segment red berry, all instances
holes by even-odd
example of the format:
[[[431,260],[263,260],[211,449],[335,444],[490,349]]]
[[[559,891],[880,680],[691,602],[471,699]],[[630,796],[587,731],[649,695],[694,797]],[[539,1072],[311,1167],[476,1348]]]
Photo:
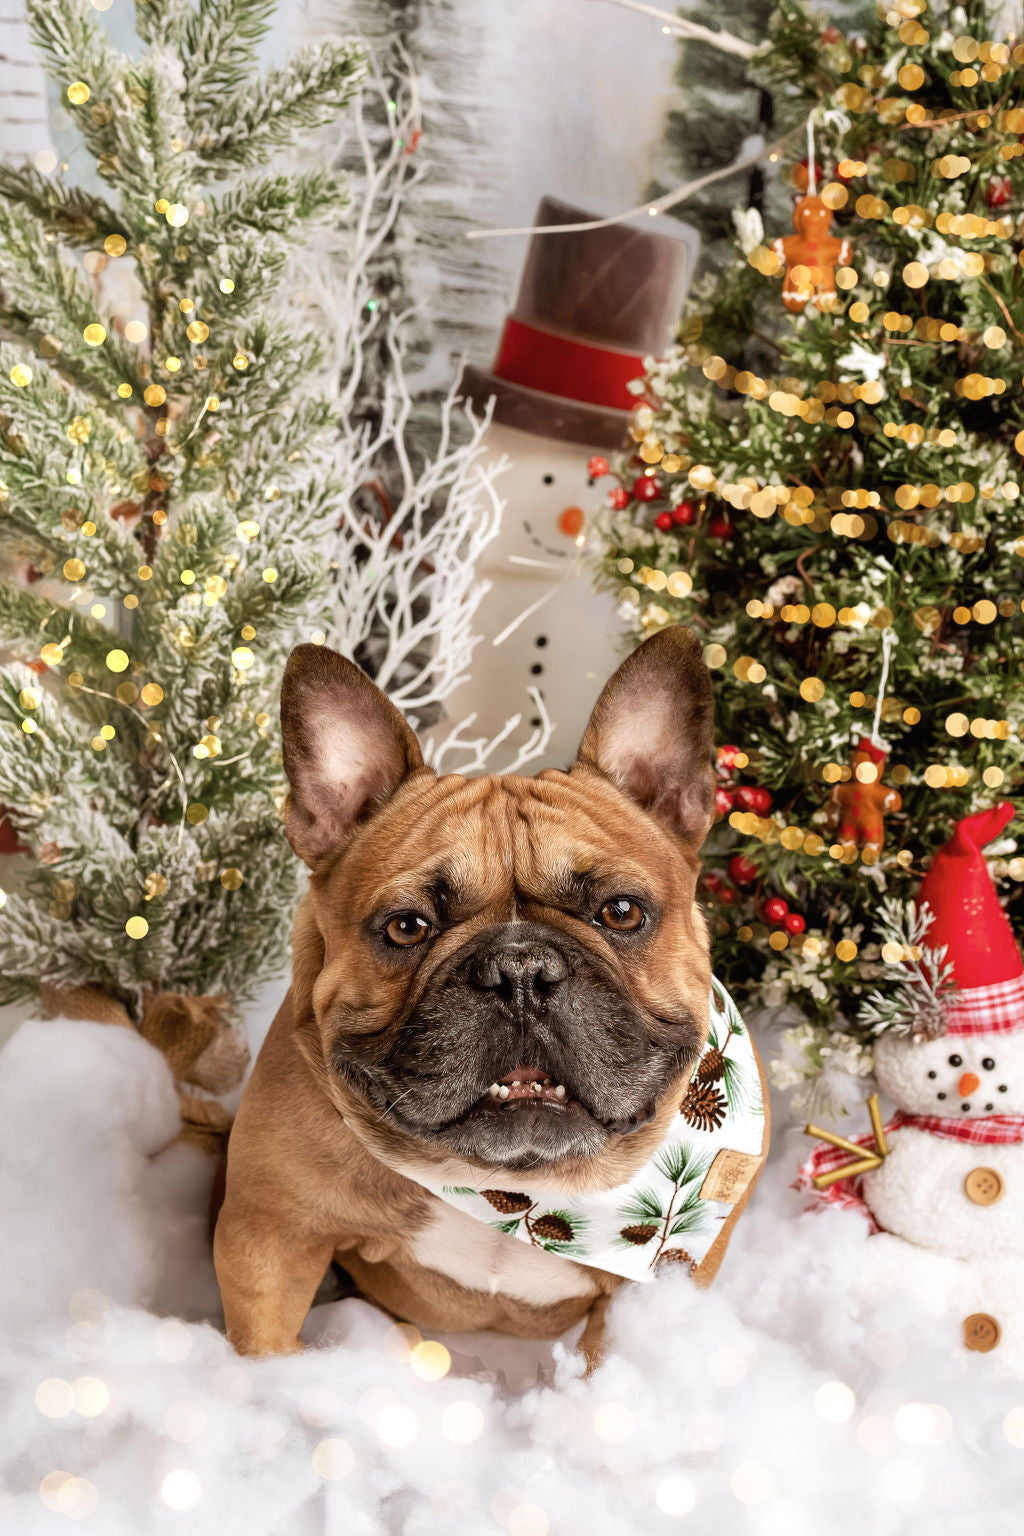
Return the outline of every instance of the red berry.
[[[733,793],[727,789],[717,788],[715,792],[715,806],[716,814],[723,816],[727,814],[732,809],[733,803]]]
[[[662,512],[655,517],[654,522],[654,526],[660,530],[667,531],[673,527],[673,521],[671,515],[667,512]]]
[[[784,918],[783,923],[788,932],[795,934],[804,932],[806,928],[806,922],[803,916],[795,912],[788,912]]]
[[[628,504],[630,498],[628,493],[624,487],[620,486],[615,486],[608,494],[608,502],[611,507],[618,510],[625,508]]]
[[[733,886],[723,885],[717,894],[719,901],[723,904],[730,905],[735,904],[738,899],[738,893]]]
[[[717,892],[723,883],[722,878],[716,871],[711,870],[703,873],[702,877],[704,885],[711,891]]]
[[[734,526],[727,516],[717,515],[709,520],[707,532],[710,537],[718,539],[724,539],[730,537],[734,531]]]
[[[731,857],[728,864],[728,870],[731,877],[737,885],[747,885],[753,883],[758,878],[758,871],[756,866],[742,854],[736,854]]]
[[[725,767],[730,768],[734,766],[740,750],[734,745],[721,745],[717,750],[717,760],[719,764]]]
[[[694,521],[695,513],[695,505],[689,501],[683,501],[672,510],[672,520],[679,525],[689,525]]]
[[[760,786],[756,786],[751,789],[751,803],[750,808],[759,815],[766,815],[772,806],[772,797],[768,790]]]
[[[1010,178],[1005,175],[997,175],[990,179],[987,187],[985,196],[987,205],[991,208],[1001,207],[1009,202],[1012,194],[1012,184]]]
[[[775,896],[767,899],[764,903],[762,909],[765,920],[774,924],[782,924],[789,911],[788,904],[783,897]]]
[[[607,459],[600,455],[593,455],[588,462],[588,472],[589,476],[595,479],[600,478],[608,474],[609,470],[609,465]]]
[[[642,475],[633,481],[632,490],[634,497],[640,500],[653,500],[660,494],[660,488],[653,477]]]

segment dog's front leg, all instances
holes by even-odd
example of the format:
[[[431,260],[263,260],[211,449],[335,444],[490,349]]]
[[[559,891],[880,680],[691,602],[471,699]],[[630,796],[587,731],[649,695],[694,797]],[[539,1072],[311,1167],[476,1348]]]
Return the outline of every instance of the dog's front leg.
[[[233,1208],[229,1200],[221,1212],[214,1235],[214,1259],[224,1310],[228,1339],[241,1354],[260,1355],[297,1352],[302,1346],[299,1334],[319,1284],[333,1255],[334,1241],[279,1224],[264,1213]]]

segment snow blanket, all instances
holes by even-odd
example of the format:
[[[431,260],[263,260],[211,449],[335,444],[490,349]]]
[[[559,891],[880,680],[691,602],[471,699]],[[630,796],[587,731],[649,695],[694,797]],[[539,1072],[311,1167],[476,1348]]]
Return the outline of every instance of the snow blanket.
[[[862,1219],[845,1211],[808,1212],[789,1186],[806,1145],[777,1103],[774,1155],[711,1292],[673,1271],[651,1286],[626,1288],[612,1304],[608,1361],[587,1381],[570,1337],[551,1346],[480,1334],[424,1345],[357,1297],[319,1304],[309,1316],[306,1354],[258,1362],[239,1360],[224,1342],[206,1230],[211,1159],[184,1145],[162,1149],[177,1129],[176,1098],[162,1057],[124,1029],[56,1020],[22,1024],[0,1055],[0,1533],[47,1536],[77,1527],[100,1536],[426,1536],[498,1536],[653,1536],[682,1529],[722,1536],[864,1536],[955,1536],[984,1527],[987,1536],[1017,1536],[1024,1463],[1024,1392],[1013,1353],[969,1354],[960,1343],[960,1316],[930,1317],[914,1297],[896,1297],[889,1258],[879,1267]],[[927,1264],[913,1283],[930,1290]]]

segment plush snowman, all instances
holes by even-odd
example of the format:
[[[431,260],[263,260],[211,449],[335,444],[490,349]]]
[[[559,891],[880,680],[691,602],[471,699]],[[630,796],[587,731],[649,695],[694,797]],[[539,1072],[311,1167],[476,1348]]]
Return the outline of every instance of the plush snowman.
[[[532,236],[513,312],[507,318],[492,369],[465,368],[461,392],[479,409],[493,399],[494,413],[485,443],[489,461],[506,459],[510,467],[497,485],[505,503],[501,532],[486,552],[480,574],[492,583],[475,621],[481,639],[474,653],[471,678],[448,699],[447,714],[453,723],[474,712],[473,736],[495,737],[512,715],[524,711],[527,724],[539,724],[528,693],[538,690],[554,728],[546,753],[530,767],[565,766],[574,756],[597,694],[621,659],[626,632],[612,594],[596,591],[588,544],[590,515],[602,496],[598,483],[608,467],[604,456],[624,442],[635,397],[626,386],[643,373],[643,358],[667,347],[683,305],[697,249],[696,232],[677,224],[670,235],[622,224],[600,229]],[[536,226],[588,222],[592,216],[545,196],[539,205]]]
[[[881,1165],[861,1175],[853,1189],[834,1183],[823,1194],[847,1206],[861,1204],[880,1233],[869,1243],[868,1290],[907,1288],[935,1312],[959,1310],[965,1347],[984,1352],[1000,1347],[1006,1367],[1024,1374],[1024,967],[1010,925],[997,897],[981,850],[1013,819],[1014,806],[1006,802],[961,820],[948,844],[937,853],[918,894],[934,916],[926,938],[930,948],[944,947],[953,974],[940,1032],[919,1039],[911,1035],[882,1034],[875,1049],[875,1069],[879,1090],[898,1107],[885,1130],[886,1151]],[[835,1150],[822,1148],[806,1164],[801,1187],[809,1187],[815,1173],[839,1165]]]

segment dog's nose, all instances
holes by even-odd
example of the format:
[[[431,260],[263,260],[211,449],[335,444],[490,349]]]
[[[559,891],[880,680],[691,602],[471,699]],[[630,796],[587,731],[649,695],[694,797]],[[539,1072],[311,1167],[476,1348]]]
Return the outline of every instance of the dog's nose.
[[[534,1004],[546,998],[567,976],[566,961],[554,946],[518,941],[490,949],[475,957],[469,968],[470,980],[477,989],[496,992],[508,1001]]]

